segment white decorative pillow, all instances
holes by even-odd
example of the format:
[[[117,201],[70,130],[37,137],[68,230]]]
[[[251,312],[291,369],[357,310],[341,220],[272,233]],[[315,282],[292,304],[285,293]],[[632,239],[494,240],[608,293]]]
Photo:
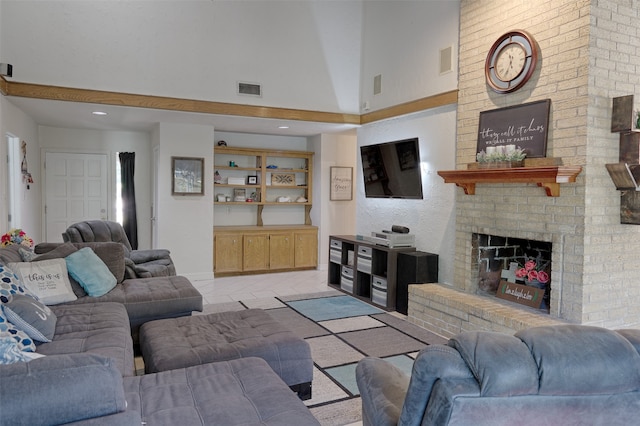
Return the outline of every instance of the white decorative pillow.
[[[72,289],[69,280],[65,259],[51,259],[42,261],[9,263],[9,267],[15,272],[23,286],[27,288],[31,293],[35,294],[40,301],[46,305],[53,305],[76,300],[77,298]]]

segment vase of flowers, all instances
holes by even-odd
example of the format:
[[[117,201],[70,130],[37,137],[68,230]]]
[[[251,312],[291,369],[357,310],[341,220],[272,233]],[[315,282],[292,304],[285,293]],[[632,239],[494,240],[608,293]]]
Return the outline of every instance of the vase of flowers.
[[[21,229],[12,228],[12,229],[1,237],[0,241],[0,245],[3,247],[14,244],[19,245],[30,248],[34,245],[33,240]]]
[[[517,269],[515,273],[516,277],[524,280],[525,285],[542,289],[544,289],[544,294],[541,309],[546,309],[547,305],[547,289],[550,277],[547,271],[550,262],[542,262],[540,255],[536,259],[530,258],[527,260],[521,268]]]

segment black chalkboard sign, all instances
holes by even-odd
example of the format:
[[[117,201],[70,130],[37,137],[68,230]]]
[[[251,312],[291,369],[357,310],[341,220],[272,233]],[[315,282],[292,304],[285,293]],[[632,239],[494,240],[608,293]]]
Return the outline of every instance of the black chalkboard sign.
[[[511,145],[524,149],[528,158],[541,157],[546,157],[546,148],[550,107],[551,99],[546,99],[525,104],[480,112],[477,146],[477,153],[489,147],[495,147]]]

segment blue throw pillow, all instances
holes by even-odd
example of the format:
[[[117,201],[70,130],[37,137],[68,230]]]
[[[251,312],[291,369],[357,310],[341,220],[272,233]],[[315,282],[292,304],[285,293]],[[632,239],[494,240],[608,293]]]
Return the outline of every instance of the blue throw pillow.
[[[68,272],[83,288],[90,297],[98,297],[107,293],[115,287],[117,283],[115,276],[110,271],[106,265],[95,253],[91,248],[85,247],[71,254],[65,258]]]
[[[24,294],[32,296],[34,295],[24,287],[12,269],[7,266],[0,263],[0,303],[8,303],[14,294]],[[38,298],[34,296],[34,298]]]

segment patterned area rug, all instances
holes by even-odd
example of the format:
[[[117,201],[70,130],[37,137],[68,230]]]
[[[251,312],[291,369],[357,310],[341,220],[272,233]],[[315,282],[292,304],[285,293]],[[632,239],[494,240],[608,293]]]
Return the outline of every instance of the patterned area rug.
[[[310,344],[314,365],[314,378],[312,386],[312,399],[304,402],[322,425],[348,425],[361,422],[361,404],[355,378],[355,368],[358,361],[366,356],[384,357],[410,375],[416,353],[427,344],[445,343],[445,339],[408,322],[396,313],[389,313],[338,291],[328,292],[218,304],[206,305],[203,314],[253,308],[264,309],[277,320],[282,322]]]

